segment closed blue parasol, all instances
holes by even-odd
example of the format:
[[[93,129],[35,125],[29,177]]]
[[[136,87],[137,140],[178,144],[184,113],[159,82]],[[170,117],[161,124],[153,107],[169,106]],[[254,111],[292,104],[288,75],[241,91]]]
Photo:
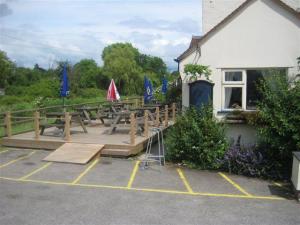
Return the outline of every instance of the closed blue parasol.
[[[69,94],[69,87],[68,82],[67,69],[66,65],[64,65],[61,79],[60,96],[63,97],[63,104],[65,107],[65,96],[66,98]]]
[[[167,89],[168,83],[167,79],[164,77],[162,81],[162,91],[161,89],[162,93],[162,94],[166,94],[167,93]]]
[[[152,85],[150,80],[145,76],[144,79],[144,102],[147,103],[151,101],[153,97],[153,90]]]

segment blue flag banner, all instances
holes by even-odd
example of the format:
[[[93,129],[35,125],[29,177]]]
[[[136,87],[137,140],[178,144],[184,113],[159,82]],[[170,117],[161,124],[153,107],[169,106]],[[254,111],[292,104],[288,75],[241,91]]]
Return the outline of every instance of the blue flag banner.
[[[145,88],[144,95],[144,102],[147,103],[152,100],[153,96],[153,90],[152,85],[150,80],[145,76],[144,79],[144,90]]]
[[[63,70],[61,81],[61,85],[60,94],[61,97],[65,97],[69,95],[69,87],[68,82],[67,69],[66,65],[64,65]]]
[[[163,94],[166,94],[167,93],[167,89],[168,83],[167,79],[164,77],[162,81],[162,90],[161,90]]]

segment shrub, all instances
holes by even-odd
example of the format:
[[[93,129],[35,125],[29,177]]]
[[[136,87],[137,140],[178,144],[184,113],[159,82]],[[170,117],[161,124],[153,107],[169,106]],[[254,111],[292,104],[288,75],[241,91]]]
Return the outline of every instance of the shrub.
[[[173,103],[175,102],[181,104],[182,92],[182,86],[181,84],[176,86],[170,87],[170,88],[167,93],[166,98],[167,99],[169,103]]]
[[[257,120],[253,123],[258,130],[258,132],[260,139],[260,149],[265,148],[265,150],[269,160],[273,163],[274,168],[283,175],[288,175],[291,169],[292,159],[292,151],[300,151],[300,82],[293,81],[292,83],[288,81],[286,77],[275,74],[271,78],[266,80],[259,85],[259,89],[262,95],[262,99],[259,103],[258,107],[259,111]]]
[[[237,144],[231,146],[225,154],[222,161],[222,165],[223,169],[231,173],[253,177],[262,177],[277,178],[278,176],[273,173],[271,173],[269,161],[267,160],[265,152],[261,150],[255,146],[241,146],[240,141],[241,135],[238,139]]]
[[[213,116],[211,106],[204,106],[199,110],[192,108],[187,110],[183,115],[178,117],[176,123],[167,133],[167,137],[166,141],[167,149],[166,155],[167,159],[174,162],[186,164],[191,167],[195,167],[203,169],[215,169],[219,168],[221,164],[220,161],[223,157],[228,145],[225,137],[223,124],[217,122]]]
[[[87,88],[85,89],[81,89],[77,95],[84,98],[90,98],[101,97],[105,95],[105,91],[103,90],[102,90],[95,88]]]

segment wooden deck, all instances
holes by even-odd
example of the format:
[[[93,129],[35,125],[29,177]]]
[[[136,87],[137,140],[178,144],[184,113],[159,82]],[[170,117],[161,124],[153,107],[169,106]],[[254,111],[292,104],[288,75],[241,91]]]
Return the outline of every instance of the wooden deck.
[[[135,145],[130,145],[130,137],[128,128],[118,128],[112,135],[108,134],[109,127],[106,127],[102,125],[95,126],[87,126],[88,133],[83,133],[81,127],[71,127],[71,138],[70,143],[93,144],[99,144],[104,145],[104,149],[101,151],[101,155],[105,155],[125,157],[131,155],[135,155],[144,150],[145,147],[150,136],[153,135],[151,131],[151,126],[149,126],[149,137],[147,138],[140,134],[137,134],[135,140]],[[68,143],[64,139],[61,134],[57,128],[50,128],[45,130],[45,135],[40,136],[38,140],[35,139],[35,131],[14,135],[9,138],[5,136],[2,140],[2,146],[25,148],[39,149],[50,150],[54,150],[58,148],[65,143]],[[168,126],[172,126],[172,121],[170,121]]]

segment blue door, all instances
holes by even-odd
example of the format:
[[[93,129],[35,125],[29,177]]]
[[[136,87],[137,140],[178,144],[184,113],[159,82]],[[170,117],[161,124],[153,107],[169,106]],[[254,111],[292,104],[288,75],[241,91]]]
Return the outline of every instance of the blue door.
[[[213,85],[215,85],[209,82],[200,80],[198,81],[196,81],[190,84],[190,106],[193,106],[199,108],[201,107],[201,105],[210,103],[212,101],[213,91]]]

